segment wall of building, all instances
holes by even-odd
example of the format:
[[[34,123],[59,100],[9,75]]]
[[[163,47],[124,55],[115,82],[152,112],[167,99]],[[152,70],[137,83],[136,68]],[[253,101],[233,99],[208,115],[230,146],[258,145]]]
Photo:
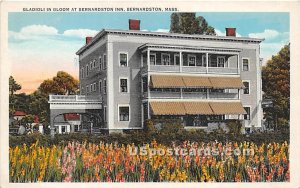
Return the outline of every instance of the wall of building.
[[[141,55],[137,48],[143,44],[140,43],[116,42],[113,42],[113,63],[114,79],[113,83],[114,97],[114,128],[118,129],[123,128],[128,128],[141,127],[141,78],[140,71]],[[119,121],[119,115],[118,111],[120,105],[130,105],[130,115],[129,122],[125,121]],[[128,54],[128,67],[123,67],[119,65],[119,54],[120,52]],[[128,78],[128,92],[124,93],[120,92],[120,78]]]
[[[240,57],[239,63],[241,79],[242,81],[246,81],[250,83],[250,94],[243,94],[243,90],[241,90],[241,101],[243,105],[243,106],[250,107],[250,111],[251,115],[250,116],[250,120],[246,120],[245,122],[245,126],[247,127],[251,127],[252,125],[257,126],[259,121],[258,118],[259,106],[258,101],[259,97],[257,93],[257,84],[261,84],[257,81],[257,68],[256,56],[257,54],[256,49],[243,49],[241,53],[240,52]],[[243,64],[242,59],[245,58],[249,60],[249,70],[247,71],[243,71]]]

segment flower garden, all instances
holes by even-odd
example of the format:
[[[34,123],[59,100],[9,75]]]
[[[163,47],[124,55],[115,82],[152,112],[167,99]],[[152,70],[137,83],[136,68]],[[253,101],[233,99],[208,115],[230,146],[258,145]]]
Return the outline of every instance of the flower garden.
[[[69,142],[65,144],[46,146],[40,145],[38,141],[30,145],[23,144],[22,146],[11,146],[9,150],[9,156],[10,182],[284,182],[290,180],[289,159],[289,145],[287,142],[281,143],[256,144],[251,142],[226,142],[222,143],[215,141],[205,142],[191,142],[185,141],[176,145],[167,146],[157,143],[155,140],[148,144],[136,146],[132,144],[123,145],[115,143],[111,144],[102,142],[98,143],[78,142]],[[171,149],[178,152],[185,150],[189,151],[188,153],[179,155],[163,153],[150,154],[153,149],[157,151],[166,151]],[[135,146],[139,149],[143,147],[147,154],[137,152],[133,153]],[[192,152],[190,151],[215,151],[209,154],[204,152]],[[246,154],[245,150],[254,151]]]

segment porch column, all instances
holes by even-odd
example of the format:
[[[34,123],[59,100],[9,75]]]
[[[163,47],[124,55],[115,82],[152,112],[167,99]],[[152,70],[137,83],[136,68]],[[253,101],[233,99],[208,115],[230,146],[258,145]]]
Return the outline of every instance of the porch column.
[[[240,62],[239,54],[237,54],[237,74],[240,74],[240,67],[239,69],[240,65],[239,66]]]
[[[148,71],[150,71],[150,50],[148,47],[147,52],[147,61]]]
[[[179,60],[180,64],[180,72],[182,72],[182,51],[179,52],[179,56],[180,62]]]
[[[206,53],[206,73],[208,73],[208,53]]]
[[[180,87],[180,97],[182,100],[183,96],[182,87],[181,89]]]
[[[209,88],[207,88],[207,93],[206,98],[209,99],[210,98],[209,95]]]
[[[148,72],[147,77],[147,88],[148,86],[147,92],[148,90],[147,95],[148,100],[150,97],[150,90],[149,85],[150,81],[150,77],[149,73],[150,69],[150,50],[148,47],[147,52],[147,62],[148,70],[147,74]]]

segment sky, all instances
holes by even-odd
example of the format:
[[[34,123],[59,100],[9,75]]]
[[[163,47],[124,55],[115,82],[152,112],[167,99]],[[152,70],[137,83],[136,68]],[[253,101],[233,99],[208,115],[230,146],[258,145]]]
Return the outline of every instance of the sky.
[[[11,74],[17,82],[21,84],[22,88],[19,92],[31,93],[36,90],[41,82],[46,79],[50,79],[56,75],[57,71],[63,70],[78,78],[78,58],[75,53],[85,42],[85,36],[93,36],[98,32],[104,28],[109,29],[128,29],[128,19],[141,19],[141,30],[168,32],[170,25],[170,13],[162,12],[133,13],[99,12],[92,12],[59,13],[43,12],[39,13],[33,12],[10,12],[8,19],[8,39],[9,57],[12,64]],[[261,43],[261,56],[264,60],[264,63],[274,55],[276,55],[284,45],[289,43],[290,39],[290,24],[289,13],[249,13],[237,13],[206,12],[202,13],[197,13],[197,16],[203,16],[210,25],[214,27],[218,36],[225,36],[225,27],[235,27],[237,30],[237,37],[246,37],[263,38],[266,40]]]

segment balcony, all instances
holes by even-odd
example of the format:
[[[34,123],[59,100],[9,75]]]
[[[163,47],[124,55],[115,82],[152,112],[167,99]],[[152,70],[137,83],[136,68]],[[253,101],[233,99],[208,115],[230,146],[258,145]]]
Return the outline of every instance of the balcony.
[[[217,100],[230,99],[235,100],[239,99],[239,94],[237,93],[229,93],[211,92],[168,92],[154,91],[150,91],[149,98],[148,97],[148,96],[145,92],[143,95],[144,98],[153,99],[210,99]]]
[[[98,102],[102,100],[102,97],[100,96],[94,96],[78,95],[49,95],[49,102]]]
[[[208,52],[203,49],[187,51],[187,50],[183,51],[178,48],[178,51],[174,50],[167,51],[167,49],[150,49],[142,51],[141,62],[141,69],[142,73],[149,72],[176,72],[189,73],[212,74],[225,74],[236,75],[240,74],[239,67],[239,51],[230,51],[215,49],[214,52]]]

